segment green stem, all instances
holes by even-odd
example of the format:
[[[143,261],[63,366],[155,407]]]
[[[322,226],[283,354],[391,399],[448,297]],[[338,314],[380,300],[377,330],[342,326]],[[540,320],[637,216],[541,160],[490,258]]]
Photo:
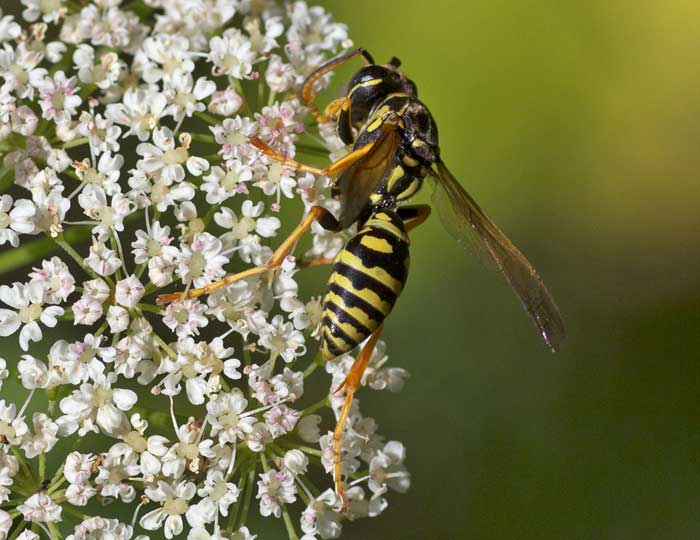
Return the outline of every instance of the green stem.
[[[191,136],[193,141],[203,142],[206,143],[213,144],[217,144],[214,136],[213,135],[198,133],[192,133]]]
[[[304,378],[306,378],[312,374],[319,366],[320,365],[319,361],[321,360],[321,356],[319,352],[313,359],[309,365],[306,369],[303,374]]]
[[[80,265],[83,270],[94,279],[98,279],[99,277],[94,271],[85,264],[84,260],[76,250],[67,242],[62,234],[52,240],[65,251],[76,263]]]
[[[172,349],[157,333],[152,334],[156,340],[159,344],[164,350],[171,358],[176,358],[177,354]]]
[[[14,529],[12,533],[8,538],[8,540],[15,540],[20,533],[25,529],[26,521],[22,518],[17,524],[16,528]]]
[[[248,513],[253,496],[254,490],[254,483],[256,468],[256,462],[253,462],[253,465],[250,470],[248,474],[247,481],[248,486],[247,489],[248,491],[244,499],[244,503],[241,515],[236,530],[240,529],[246,522]]]
[[[0,168],[0,193],[3,193],[8,190],[11,186],[13,182],[14,178],[14,167],[7,167],[3,165]]]
[[[155,305],[151,304],[140,303],[135,306],[143,311],[144,311],[156,314],[162,314],[163,310],[164,309],[160,306]]]
[[[217,126],[221,125],[221,121],[215,117],[207,113],[203,112],[196,111],[194,114],[206,122],[212,125]]]
[[[311,414],[320,409],[326,407],[330,407],[330,402],[328,397],[324,398],[316,403],[309,406],[301,411],[301,415],[303,416]]]
[[[27,477],[27,479],[36,483],[36,481],[30,467],[29,466],[19,450],[16,446],[11,446],[11,450],[17,459],[19,463],[21,468]]]
[[[296,533],[292,522],[286,505],[282,504],[281,506],[284,523],[290,540],[298,540],[298,537]]]
[[[74,139],[63,144],[62,148],[64,149],[68,149],[84,145],[89,143],[89,139],[86,137],[81,137]]]

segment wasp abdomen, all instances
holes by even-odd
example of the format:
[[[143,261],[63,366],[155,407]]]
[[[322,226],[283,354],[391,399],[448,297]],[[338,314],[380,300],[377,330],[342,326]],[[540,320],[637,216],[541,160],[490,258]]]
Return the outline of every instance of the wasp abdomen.
[[[406,281],[409,264],[409,240],[403,222],[394,211],[381,211],[370,216],[361,229],[346,245],[337,257],[329,280],[324,302],[321,351],[325,359],[330,359],[350,351],[370,335],[382,322],[391,311]]]

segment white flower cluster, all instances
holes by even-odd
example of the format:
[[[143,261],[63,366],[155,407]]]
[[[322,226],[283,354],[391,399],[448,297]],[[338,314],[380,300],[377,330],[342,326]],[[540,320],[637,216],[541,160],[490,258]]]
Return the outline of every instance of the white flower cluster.
[[[298,172],[269,159],[248,142],[253,135],[289,157],[298,152],[335,155],[344,148],[328,125],[308,133],[313,117],[293,94],[305,77],[328,58],[351,46],[346,29],[322,9],[301,1],[243,0],[21,0],[23,21],[0,13],[0,245],[32,268],[24,280],[0,285],[0,338],[19,341],[22,357],[0,359],[0,389],[17,379],[27,395],[16,403],[0,398],[0,540],[50,538],[123,540],[185,536],[190,540],[254,539],[254,516],[281,518],[290,539],[338,538],[344,520],[378,515],[387,507],[387,490],[405,491],[409,485],[403,444],[383,439],[373,418],[363,416],[355,400],[342,446],[342,468],[348,488],[349,512],[341,513],[341,500],[329,487],[333,462],[331,432],[344,396],[323,392],[314,399],[304,394],[312,373],[324,378],[323,389],[338,388],[354,359],[346,354],[317,371],[321,298],[302,299],[295,276],[304,265],[291,255],[277,272],[236,282],[209,295],[160,307],[154,301],[161,292],[201,287],[224,277],[228,271],[265,263],[280,240],[282,204],[305,210],[318,203],[336,212],[338,202],[330,198],[330,178]],[[386,367],[385,344],[379,343],[362,384],[398,392],[408,375],[403,369]],[[333,258],[348,237],[314,226],[308,257]],[[54,253],[35,261],[36,246],[49,242]],[[36,400],[43,393],[49,403],[42,412]],[[85,440],[99,451],[80,450]]]

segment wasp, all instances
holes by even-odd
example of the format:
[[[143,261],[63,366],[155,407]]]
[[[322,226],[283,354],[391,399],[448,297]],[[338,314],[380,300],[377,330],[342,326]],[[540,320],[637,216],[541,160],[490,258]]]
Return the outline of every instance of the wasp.
[[[441,159],[436,122],[427,107],[418,98],[416,85],[399,69],[400,61],[394,57],[385,65],[377,64],[365,49],[357,49],[328,61],[310,74],[301,87],[300,97],[319,121],[335,120],[339,138],[353,150],[323,169],[287,158],[255,137],[250,142],[267,156],[297,170],[334,177],[333,194],[341,203],[340,217],[336,217],[322,206],[314,206],[264,265],[246,270],[200,288],[161,296],[160,303],[200,296],[239,280],[263,274],[279,267],[314,221],[330,231],[341,231],[357,223],[357,232],[333,260],[315,260],[306,264],[333,264],[323,303],[320,352],[327,362],[364,343],[343,383],[336,391],[345,390],[345,397],[333,435],[335,489],[346,511],[348,506],[341,473],[341,440],[353,399],[383,328],[384,321],[392,310],[405,284],[409,269],[409,232],[427,219],[432,210],[428,204],[409,205],[405,203],[421,190],[426,179],[432,179],[435,185],[433,201],[446,228],[459,241],[470,240],[492,260],[515,292],[547,345],[556,352],[565,335],[564,324],[554,301],[539,275],[525,257],[483,211],[450,172]],[[347,95],[332,101],[320,114],[313,104],[319,79],[350,59],[361,55],[367,63],[349,80]]]

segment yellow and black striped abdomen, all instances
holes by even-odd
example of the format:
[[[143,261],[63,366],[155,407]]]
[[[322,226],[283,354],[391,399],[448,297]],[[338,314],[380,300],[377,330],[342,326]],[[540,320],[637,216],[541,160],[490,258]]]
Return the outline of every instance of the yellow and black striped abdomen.
[[[402,221],[394,211],[383,210],[370,216],[362,228],[346,245],[336,259],[323,303],[322,336],[321,352],[326,360],[350,351],[372,333],[391,311],[406,281],[409,264],[409,239]]]

